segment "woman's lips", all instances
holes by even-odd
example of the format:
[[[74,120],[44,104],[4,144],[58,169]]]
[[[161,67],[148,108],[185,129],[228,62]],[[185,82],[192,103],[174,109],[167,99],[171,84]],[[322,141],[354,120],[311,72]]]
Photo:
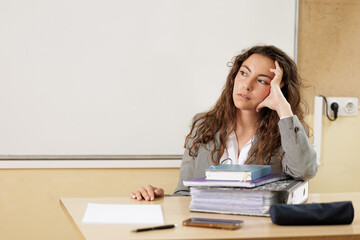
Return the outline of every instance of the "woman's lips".
[[[248,101],[250,100],[250,96],[249,98],[247,95],[239,93],[238,95],[240,98],[245,100]]]

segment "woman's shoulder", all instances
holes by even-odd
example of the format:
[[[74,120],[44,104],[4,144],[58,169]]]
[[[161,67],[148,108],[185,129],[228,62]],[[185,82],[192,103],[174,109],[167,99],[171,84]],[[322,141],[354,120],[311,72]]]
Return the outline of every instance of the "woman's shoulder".
[[[206,113],[197,113],[197,115],[196,113],[192,119],[191,126],[191,138],[192,138],[196,135],[197,129],[202,122],[204,121],[204,117]]]
[[[192,120],[192,125],[191,123],[192,128],[191,133],[190,133],[188,138],[187,139],[187,146],[192,146],[194,138],[201,138],[202,132],[202,127],[201,125],[206,119],[207,112],[202,112],[200,113],[195,114]],[[220,133],[218,130],[214,135],[215,145],[216,143],[217,148],[219,148],[220,144]]]
[[[204,123],[205,119],[206,113],[200,112],[202,113],[198,113],[193,116],[191,123],[191,127],[192,131],[196,131],[199,126],[203,123]]]

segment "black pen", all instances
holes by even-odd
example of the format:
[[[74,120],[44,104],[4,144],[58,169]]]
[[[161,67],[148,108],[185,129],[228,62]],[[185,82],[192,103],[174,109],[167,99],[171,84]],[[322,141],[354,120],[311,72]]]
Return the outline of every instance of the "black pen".
[[[140,228],[132,230],[132,232],[138,232],[149,231],[153,230],[168,229],[173,228],[177,225],[175,224],[171,224],[167,225],[164,225],[152,227],[144,228]]]

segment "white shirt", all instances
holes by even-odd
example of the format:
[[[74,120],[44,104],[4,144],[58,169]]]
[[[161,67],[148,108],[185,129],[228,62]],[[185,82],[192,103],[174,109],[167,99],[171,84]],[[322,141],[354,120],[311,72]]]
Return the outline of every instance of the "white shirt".
[[[255,135],[243,146],[240,152],[240,155],[238,155],[238,144],[235,132],[233,130],[232,132],[229,136],[226,142],[226,144],[227,152],[225,148],[225,150],[221,158],[220,159],[220,164],[244,164],[247,158],[254,139]],[[292,116],[285,116],[279,119],[281,120],[282,119],[289,118]]]
[[[238,154],[238,143],[235,132],[233,130],[232,133],[231,133],[226,141],[226,148],[221,158],[220,159],[220,164],[244,164],[247,158],[255,136],[252,137],[242,148],[239,155]]]

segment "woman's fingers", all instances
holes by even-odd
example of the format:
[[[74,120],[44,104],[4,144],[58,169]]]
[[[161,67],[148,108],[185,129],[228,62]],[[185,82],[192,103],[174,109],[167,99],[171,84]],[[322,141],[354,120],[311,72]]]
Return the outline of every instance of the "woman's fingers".
[[[141,192],[140,191],[136,191],[138,192],[135,192],[135,197],[136,195],[135,199],[139,201],[143,200],[143,197]]]
[[[278,62],[279,61],[275,61],[275,69],[271,68],[270,71],[274,73],[275,75],[271,82],[271,86],[269,94],[257,107],[256,110],[257,112],[261,110],[262,108],[267,107],[273,110],[276,110],[277,105],[278,106],[283,94],[281,91],[282,79],[283,75],[283,71],[280,66]]]
[[[135,192],[136,193],[132,192],[130,194],[130,198],[134,199],[139,200],[139,201],[143,199],[142,196],[141,192],[139,191]]]
[[[279,61],[275,61],[275,69],[270,68],[272,69],[269,70],[275,74],[275,76],[272,81],[273,84],[275,84],[275,83],[279,85],[279,87],[282,81],[283,73],[283,71],[278,62]]]
[[[148,191],[152,191],[152,189],[150,190],[149,188],[141,187],[140,186],[139,191],[141,194],[141,196],[144,200],[149,201],[150,199],[150,197]],[[136,198],[139,200],[142,200],[138,198]]]
[[[133,192],[130,193],[130,198],[135,199],[136,198],[136,194]]]
[[[262,101],[258,106],[257,105],[256,112],[259,112],[262,108],[266,106],[267,105],[263,102],[266,100]]]
[[[161,188],[155,188],[154,192],[156,197],[160,197],[164,196],[164,190]]]
[[[149,201],[150,199],[150,201],[154,200],[155,196],[154,191],[154,187],[150,185],[147,185],[145,188],[146,194],[147,192],[147,196],[143,198],[145,198],[145,200]]]
[[[139,201],[143,200],[143,199],[147,201],[152,201],[156,198],[154,197],[160,197],[164,196],[164,190],[161,188],[157,188],[150,185],[148,185],[144,187],[140,187],[138,191],[130,193],[130,198],[135,199]]]

